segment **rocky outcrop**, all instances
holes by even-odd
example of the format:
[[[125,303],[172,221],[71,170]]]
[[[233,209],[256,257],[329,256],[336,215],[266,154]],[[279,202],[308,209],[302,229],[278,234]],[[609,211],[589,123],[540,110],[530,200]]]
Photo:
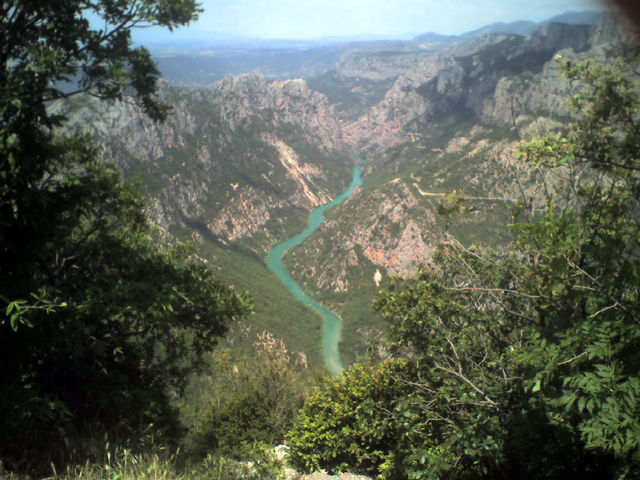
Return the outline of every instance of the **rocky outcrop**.
[[[281,140],[274,136],[269,134],[263,134],[262,137],[265,142],[276,149],[280,162],[287,172],[288,176],[297,183],[297,198],[301,201],[307,200],[309,208],[317,207],[330,201],[330,196],[325,192],[315,187],[314,178],[326,178],[324,172],[317,166],[310,163],[303,163],[299,156],[294,150]]]
[[[264,77],[256,74],[248,74],[226,78],[198,91],[200,98],[207,103],[213,103],[219,107],[221,118],[233,131],[248,120],[256,116],[279,125],[287,124],[295,126],[306,139],[326,149],[340,150],[344,148],[341,128],[336,121],[333,108],[322,94],[310,90],[303,79],[268,82]]]
[[[600,64],[606,64],[612,61],[609,50],[612,44],[622,43],[623,39],[629,37],[620,23],[610,18],[600,21],[588,29],[588,35],[583,34],[586,27],[575,30],[580,34],[572,42],[559,35],[564,41],[560,43],[566,47],[556,51],[552,60],[545,63],[540,72],[530,72],[515,76],[504,76],[497,82],[493,95],[484,100],[480,117],[506,124],[516,122],[522,125],[530,124],[538,116],[547,116],[549,120],[570,118],[572,113],[566,100],[570,92],[570,84],[562,74],[562,65],[567,61],[578,63],[590,59]],[[550,25],[545,28],[550,37],[554,37],[549,32],[562,31],[558,26]],[[537,39],[544,44],[543,36],[538,34]]]
[[[420,81],[428,81],[434,79],[446,66],[451,64],[451,60],[445,60],[438,58],[430,57],[410,71],[398,78],[391,89],[387,92],[383,100],[356,121],[345,126],[345,138],[354,150],[373,153],[404,141],[409,137],[404,127],[415,119],[424,115],[428,107],[428,103],[415,87]]]
[[[256,233],[262,231],[264,227],[272,218],[272,210],[282,208],[287,202],[274,196],[263,197],[262,192],[258,191],[250,186],[245,186],[236,190],[227,203],[206,225],[209,232],[216,236],[224,239],[228,242],[233,242],[243,238],[252,236]],[[199,216],[199,212],[194,212]]]
[[[380,276],[378,282],[376,274],[371,273],[369,282],[378,284],[383,274],[405,277],[413,275],[419,264],[429,262],[437,246],[443,239],[432,208],[422,201],[419,194],[398,178],[375,191],[357,191],[341,206],[333,219],[326,222],[317,234],[295,249],[287,263],[291,264],[294,276],[306,279],[314,288],[342,292],[348,291],[354,278],[360,281],[374,265]],[[326,258],[331,258],[332,262],[325,262]]]
[[[437,228],[434,212],[423,207],[413,191],[403,181],[395,181],[380,191],[374,193],[364,203],[371,202],[378,207],[370,212],[360,212],[369,215],[364,217],[350,239],[346,239],[345,246],[349,249],[357,248],[370,263],[384,268],[388,274],[400,276],[409,276],[414,274],[418,265],[429,261],[441,237],[432,234]]]

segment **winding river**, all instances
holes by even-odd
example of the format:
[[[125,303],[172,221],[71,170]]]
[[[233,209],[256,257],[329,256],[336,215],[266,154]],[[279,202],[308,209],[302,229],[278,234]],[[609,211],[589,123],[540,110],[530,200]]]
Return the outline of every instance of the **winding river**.
[[[330,202],[315,209],[309,214],[308,225],[305,230],[275,246],[269,252],[266,259],[267,267],[273,272],[295,298],[307,306],[319,313],[323,320],[323,330],[322,347],[324,363],[331,375],[337,376],[341,374],[343,368],[340,358],[338,345],[340,340],[342,323],[340,319],[326,308],[313,300],[292,277],[285,268],[282,262],[283,255],[290,249],[301,243],[324,223],[325,219],[324,214],[326,210],[342,203],[349,197],[356,186],[362,185],[361,167],[364,160],[360,160],[359,164],[353,169],[353,175],[351,183],[343,193]]]

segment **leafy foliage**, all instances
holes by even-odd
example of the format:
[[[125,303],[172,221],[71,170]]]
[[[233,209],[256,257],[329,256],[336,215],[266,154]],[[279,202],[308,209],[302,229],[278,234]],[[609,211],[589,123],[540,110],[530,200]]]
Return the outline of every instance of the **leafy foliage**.
[[[187,247],[159,248],[146,221],[142,200],[135,188],[121,182],[118,171],[96,161],[96,153],[87,138],[57,136],[53,129],[65,120],[48,112],[48,101],[82,91],[107,99],[120,98],[130,89],[147,113],[158,120],[168,112],[155,98],[157,73],[145,49],[131,47],[130,28],[144,23],[172,27],[189,22],[198,13],[194,0],[0,1],[0,295],[0,361],[2,397],[0,401],[0,456],[7,466],[29,469],[101,450],[105,437],[127,444],[154,437],[173,437],[180,433],[170,399],[184,389],[187,374],[202,365],[202,359],[231,321],[249,311],[249,300],[215,281],[210,270],[192,260]],[[104,29],[94,28],[84,15],[94,13],[105,21]]]
[[[395,451],[399,430],[393,418],[397,405],[410,392],[405,384],[397,381],[401,373],[406,370],[405,362],[399,361],[370,366],[355,364],[339,378],[328,379],[326,384],[310,398],[300,412],[294,427],[288,434],[287,441],[291,448],[291,462],[306,471],[325,470],[336,473],[352,469],[359,473],[374,473],[395,470]]]
[[[8,316],[19,312],[20,326],[10,318],[2,320],[0,368],[3,372],[3,397],[0,403],[4,456],[16,451],[23,455],[42,441],[72,440],[74,436],[107,431],[117,437],[132,438],[151,427],[157,434],[170,427],[171,413],[168,394],[181,391],[185,384],[186,375],[201,363],[201,356],[211,349],[230,321],[246,312],[249,305],[245,299],[214,280],[209,270],[188,260],[189,251],[181,246],[162,251],[153,243],[137,194],[121,183],[116,171],[91,163],[85,173],[57,182],[56,190],[67,202],[57,204],[51,215],[57,217],[56,225],[37,246],[27,243],[24,248],[32,247],[33,257],[14,266],[2,283],[5,297],[28,300],[28,292],[37,292],[37,303],[19,303],[20,310],[11,309],[15,301],[7,305]],[[65,451],[57,445],[59,455]]]
[[[623,66],[610,70],[587,64],[567,67],[568,78],[583,78],[589,89],[573,97],[572,103],[582,116],[576,127],[563,138],[556,137],[549,142],[555,144],[553,156],[548,149],[541,151],[533,147],[525,151],[527,155],[572,166],[588,166],[587,178],[575,185],[575,201],[556,212],[548,214],[542,222],[521,227],[520,246],[528,254],[537,243],[546,257],[536,271],[540,280],[538,291],[545,297],[538,305],[542,334],[539,343],[540,353],[547,362],[536,375],[534,386],[540,386],[540,394],[555,416],[554,421],[577,428],[588,449],[604,451],[616,457],[626,469],[640,463],[640,396],[638,370],[640,359],[637,347],[640,340],[638,297],[640,287],[638,245],[640,226],[638,215],[640,129],[636,115],[638,103],[634,84],[622,72]],[[542,229],[553,226],[558,233],[552,238]]]
[[[0,211],[3,222],[0,232],[2,242],[1,261],[3,272],[11,270],[11,261],[20,262],[23,257],[30,258],[32,252],[25,251],[23,239],[31,237],[45,238],[45,230],[54,223],[49,215],[56,200],[54,189],[60,174],[73,172],[72,166],[86,154],[76,139],[53,141],[51,128],[61,123],[64,119],[50,114],[46,108],[50,100],[85,92],[107,99],[122,98],[125,92],[132,91],[147,113],[157,119],[165,117],[168,110],[155,99],[157,73],[146,49],[132,47],[130,29],[139,25],[163,25],[171,28],[189,22],[197,12],[195,0],[171,0],[163,1],[141,0],[110,1],[60,0],[43,2],[36,0],[3,0],[0,4],[0,129]],[[104,28],[93,28],[85,15],[95,14],[104,20]]]

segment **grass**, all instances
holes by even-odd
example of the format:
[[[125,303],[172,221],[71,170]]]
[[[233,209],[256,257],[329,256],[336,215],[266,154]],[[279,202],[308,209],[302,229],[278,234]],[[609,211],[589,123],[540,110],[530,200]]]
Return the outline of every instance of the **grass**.
[[[57,471],[55,466],[51,465],[51,474],[41,480],[239,480],[265,480],[282,478],[282,465],[275,460],[265,459],[265,455],[260,455],[261,459],[250,463],[237,461],[224,457],[209,455],[203,460],[194,464],[182,461],[177,454],[169,454],[165,452],[137,454],[127,449],[119,449],[112,453],[107,453],[103,463],[86,463],[82,465],[68,467],[63,471]],[[4,471],[0,463],[0,480],[25,480],[31,478]]]

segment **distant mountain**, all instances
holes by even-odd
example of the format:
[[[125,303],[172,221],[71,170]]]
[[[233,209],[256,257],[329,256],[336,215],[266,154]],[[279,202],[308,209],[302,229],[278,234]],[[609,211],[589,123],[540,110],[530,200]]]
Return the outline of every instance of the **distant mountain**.
[[[142,40],[136,39],[137,43],[145,45],[156,57],[173,56],[178,54],[187,55],[197,55],[203,52],[216,51],[247,51],[280,50],[284,53],[293,50],[341,47],[359,48],[364,45],[366,49],[388,49],[387,45],[406,44],[411,44],[411,41],[381,35],[365,34],[349,37],[328,37],[312,40],[284,39],[267,39],[226,35],[213,32],[197,31],[191,35],[187,31],[181,36],[170,37],[164,36],[158,39]]]
[[[528,36],[534,32],[539,28],[540,24],[529,21],[518,21],[516,22],[506,23],[500,22],[489,25],[466,33],[461,36],[464,38],[473,38],[489,34],[494,34],[498,33],[505,34],[513,34],[517,35]]]
[[[592,25],[601,19],[611,15],[611,13],[602,11],[581,11],[577,12],[573,11],[571,12],[567,12],[553,17],[542,23],[564,23],[569,24]]]
[[[409,40],[392,40],[366,35],[366,40],[357,37],[345,38],[327,38],[316,40],[292,40],[260,39],[197,31],[173,35],[170,42],[165,40],[150,42],[149,46],[164,78],[172,83],[183,83],[189,85],[207,85],[224,77],[250,73],[258,73],[273,81],[296,78],[314,78],[336,70],[338,74],[372,80],[387,80],[396,77],[420,60],[425,53],[445,48],[455,44],[461,45],[470,40],[485,42],[481,39],[487,35],[504,34],[528,37],[542,26],[553,23],[581,25],[591,25],[608,13],[595,11],[576,12],[566,12],[542,22],[522,21],[507,23],[496,23],[456,36],[426,33]],[[393,57],[390,66],[384,60]],[[377,71],[371,67],[381,66]]]
[[[413,38],[414,42],[429,43],[440,43],[449,42],[457,39],[457,36],[443,35],[431,32],[422,34]]]
[[[510,23],[498,22],[465,33],[459,36],[454,36],[442,35],[434,33],[426,33],[413,38],[417,42],[450,42],[459,39],[467,39],[474,38],[489,34],[510,34],[515,35],[528,36],[535,32],[540,26],[551,23],[562,23],[574,25],[593,25],[599,20],[611,14],[603,11],[571,11],[560,14],[542,22],[524,21],[508,22]]]
[[[259,42],[250,48],[247,44],[230,44],[224,48],[221,43],[217,48],[181,50],[179,46],[167,46],[164,50],[152,49],[158,67],[163,77],[171,83],[183,83],[189,85],[204,85],[212,83],[224,77],[250,73],[258,73],[272,80],[315,77],[336,68],[343,56],[356,53],[414,52],[420,49],[419,45],[411,41],[393,40],[371,40],[311,47],[303,43],[297,45],[293,42],[283,42],[280,48],[271,41],[258,49]]]
[[[345,44],[313,48],[239,48],[235,49],[227,48],[213,49],[196,52],[159,55],[154,55],[158,68],[165,79],[171,83],[183,83],[189,85],[204,85],[212,83],[224,77],[250,73],[259,73],[270,79],[286,79],[315,76],[335,67],[346,50]]]

